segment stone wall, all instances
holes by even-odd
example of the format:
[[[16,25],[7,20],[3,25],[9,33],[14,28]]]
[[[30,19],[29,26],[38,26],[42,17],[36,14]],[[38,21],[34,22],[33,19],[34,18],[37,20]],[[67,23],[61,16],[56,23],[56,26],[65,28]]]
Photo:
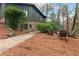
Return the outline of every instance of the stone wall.
[[[39,22],[40,24],[40,22],[31,21],[27,21],[28,27],[28,29],[26,30],[33,31],[37,31],[36,26]],[[31,24],[31,28],[30,26]]]

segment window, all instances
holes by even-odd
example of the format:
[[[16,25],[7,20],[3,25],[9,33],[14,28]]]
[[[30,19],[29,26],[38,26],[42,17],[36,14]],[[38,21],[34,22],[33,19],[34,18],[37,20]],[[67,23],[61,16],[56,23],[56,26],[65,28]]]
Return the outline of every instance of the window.
[[[28,29],[28,24],[24,24],[24,29]]]
[[[26,17],[28,17],[28,13],[27,10],[24,10],[25,14],[26,12]]]
[[[32,24],[28,25],[31,27],[29,28],[32,28]]]

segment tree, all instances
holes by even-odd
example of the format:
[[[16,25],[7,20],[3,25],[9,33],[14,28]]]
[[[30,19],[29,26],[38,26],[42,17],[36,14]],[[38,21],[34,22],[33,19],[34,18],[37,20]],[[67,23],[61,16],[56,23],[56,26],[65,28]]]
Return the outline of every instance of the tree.
[[[54,12],[50,14],[51,19],[54,20],[56,19],[56,14]]]
[[[26,15],[24,11],[14,6],[9,6],[11,7],[7,7],[5,10],[5,14],[6,24],[9,26],[7,27],[14,29],[12,30],[16,30],[20,21],[22,20],[25,21],[26,19]]]
[[[61,15],[63,19],[63,28],[64,30],[64,25],[65,21],[64,23],[67,13],[67,10],[65,4],[61,6]]]
[[[69,32],[69,25],[68,14],[68,5],[66,6],[67,14],[67,32]]]
[[[53,6],[54,5],[50,3],[46,3],[45,7],[46,5],[46,13],[48,17],[49,11],[54,9]]]
[[[60,23],[60,7],[59,5],[58,16],[58,23]]]
[[[57,8],[58,6],[57,11],[58,11],[57,14],[57,21],[60,25],[61,23],[61,8],[62,4],[60,3],[58,3],[58,4]]]
[[[72,28],[72,32],[75,28],[75,26],[77,17],[78,7],[78,3],[76,3],[75,15],[74,18]]]
[[[69,13],[68,8],[68,4],[64,4],[64,6],[63,4],[61,8],[61,12],[63,19],[63,28],[64,26],[64,21],[66,17],[66,22],[67,20],[66,24],[67,28],[66,26],[67,30],[68,33],[69,31],[69,19],[68,21]]]

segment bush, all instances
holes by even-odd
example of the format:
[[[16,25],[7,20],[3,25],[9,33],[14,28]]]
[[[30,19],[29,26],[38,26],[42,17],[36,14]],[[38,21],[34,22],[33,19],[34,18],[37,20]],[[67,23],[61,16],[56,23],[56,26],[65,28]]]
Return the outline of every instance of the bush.
[[[22,12],[24,11],[16,7],[12,6],[8,7],[5,9],[5,15],[6,23],[8,26],[8,27],[13,29],[13,30],[17,29],[18,25],[18,24],[21,20],[25,20],[25,16],[26,16],[25,12]]]
[[[41,32],[48,33],[49,32],[50,33],[57,32],[61,27],[58,23],[54,22],[49,22],[45,23],[41,23],[37,24],[37,30]]]
[[[50,24],[46,23],[41,23],[37,24],[36,28],[37,26],[37,30],[39,30],[39,31],[44,33],[48,32],[49,28],[50,28]]]
[[[62,27],[60,24],[54,21],[50,22],[50,23],[53,28],[53,30],[52,28],[53,32],[55,32],[59,31]]]

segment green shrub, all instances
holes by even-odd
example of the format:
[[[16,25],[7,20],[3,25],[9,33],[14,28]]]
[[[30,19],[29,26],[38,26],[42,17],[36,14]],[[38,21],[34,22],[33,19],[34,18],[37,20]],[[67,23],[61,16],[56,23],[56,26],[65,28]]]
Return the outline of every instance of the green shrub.
[[[57,23],[53,21],[52,22],[42,23],[37,24],[37,30],[41,32],[52,32],[50,33],[56,32],[62,27]]]
[[[50,28],[50,24],[46,23],[41,23],[37,24],[36,28],[37,26],[37,30],[41,31],[39,32],[45,32],[43,33],[48,32],[49,28]]]
[[[22,21],[25,20],[26,16],[25,12],[22,10],[16,7],[12,6],[8,7],[5,9],[5,15],[6,23],[8,26],[9,27],[13,29],[13,30],[17,29],[19,23],[22,19]]]
[[[52,31],[53,29],[53,32],[55,32],[59,31],[62,27],[61,25],[54,21],[52,21],[51,23],[50,21],[51,27],[53,27]]]

